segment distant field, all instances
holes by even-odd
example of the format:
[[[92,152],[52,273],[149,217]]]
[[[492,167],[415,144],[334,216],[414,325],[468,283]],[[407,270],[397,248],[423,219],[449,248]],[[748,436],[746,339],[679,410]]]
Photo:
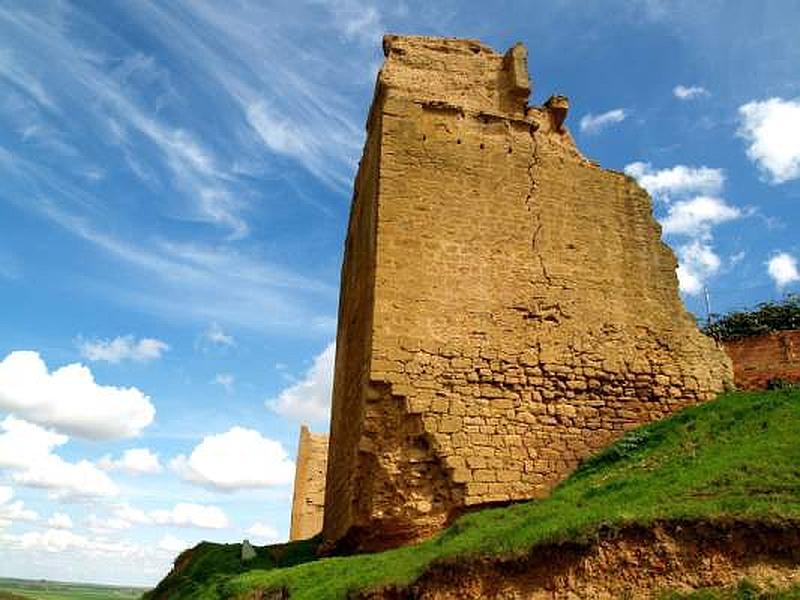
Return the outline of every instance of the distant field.
[[[131,600],[138,599],[145,590],[141,588],[103,586],[87,584],[74,584],[45,581],[32,581],[0,578],[0,600]]]

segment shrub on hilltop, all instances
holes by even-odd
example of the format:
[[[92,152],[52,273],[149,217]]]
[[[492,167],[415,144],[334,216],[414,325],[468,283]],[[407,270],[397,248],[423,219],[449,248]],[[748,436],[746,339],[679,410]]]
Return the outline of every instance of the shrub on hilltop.
[[[765,302],[758,304],[756,308],[751,310],[735,311],[721,317],[716,315],[703,329],[704,333],[721,341],[739,339],[778,331],[795,330],[800,330],[800,294],[790,294],[784,300],[775,302]]]

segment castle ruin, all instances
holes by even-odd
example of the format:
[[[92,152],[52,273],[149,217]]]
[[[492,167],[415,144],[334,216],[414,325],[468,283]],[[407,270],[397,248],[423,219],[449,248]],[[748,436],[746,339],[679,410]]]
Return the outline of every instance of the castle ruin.
[[[385,62],[379,76],[367,125],[368,135],[355,186],[343,264],[323,533],[326,548],[352,551],[381,549],[424,538],[470,507],[544,496],[583,459],[632,428],[715,396],[731,378],[729,361],[712,340],[701,334],[679,298],[674,254],[661,240],[648,195],[627,175],[602,169],[582,156],[564,125],[569,101],[557,95],[542,106],[530,106],[526,48],[518,44],[503,56],[474,40],[387,36],[384,41]]]
[[[328,435],[311,433],[306,425],[302,425],[299,437],[292,507],[289,541],[308,539],[316,535],[322,530],[328,447]]]

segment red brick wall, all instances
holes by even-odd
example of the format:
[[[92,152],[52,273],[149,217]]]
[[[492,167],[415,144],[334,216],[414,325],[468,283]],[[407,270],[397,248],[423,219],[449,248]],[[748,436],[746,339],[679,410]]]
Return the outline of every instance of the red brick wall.
[[[766,389],[769,380],[776,379],[793,382],[800,382],[800,330],[778,332],[726,342],[724,346],[733,363],[735,384],[740,389],[751,390]]]

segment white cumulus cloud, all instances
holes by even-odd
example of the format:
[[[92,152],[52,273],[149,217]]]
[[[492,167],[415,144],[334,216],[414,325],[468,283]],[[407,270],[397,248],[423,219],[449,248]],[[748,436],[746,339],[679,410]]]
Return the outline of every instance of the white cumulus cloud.
[[[769,259],[767,263],[768,274],[779,288],[781,288],[793,283],[800,281],[800,270],[798,270],[798,262],[793,256],[785,252],[780,252]]]
[[[0,424],[0,468],[21,469],[46,460],[55,448],[64,444],[69,440],[68,436],[57,433],[9,415]]]
[[[690,100],[709,96],[710,94],[703,86],[690,86],[678,85],[673,88],[673,95],[680,100]]]
[[[228,518],[222,510],[215,506],[207,506],[189,503],[177,503],[172,510],[157,510],[150,513],[151,520],[158,525],[172,525],[180,527],[192,527],[212,529],[226,528],[229,524]]]
[[[107,532],[129,529],[135,525],[158,526],[172,526],[186,528],[215,529],[222,529],[228,527],[230,523],[228,518],[224,511],[216,506],[191,503],[177,503],[171,508],[145,511],[124,502],[113,505],[109,515],[101,518],[94,514],[90,515],[86,523],[91,530],[99,532]]]
[[[170,534],[165,534],[159,541],[157,545],[159,549],[173,554],[177,554],[189,548],[189,543]]]
[[[117,470],[133,475],[156,474],[162,472],[162,467],[158,455],[147,448],[135,448],[125,450],[120,458],[115,460],[109,455],[102,457],[98,463],[98,466],[106,471]]]
[[[66,513],[56,512],[48,519],[47,524],[50,527],[56,529],[72,529],[74,525],[72,519]]]
[[[16,351],[10,353],[0,364],[0,410],[4,410],[38,424],[49,426],[74,436],[97,440],[115,439],[136,436],[153,421],[155,409],[147,396],[135,387],[127,388],[99,385],[88,368],[78,363],[71,364],[49,372],[45,363],[36,351]]]
[[[226,333],[218,323],[212,322],[203,334],[203,339],[212,345],[234,347],[236,344],[234,337]]]
[[[44,531],[33,531],[17,535],[5,535],[3,540],[11,546],[27,550],[34,550],[52,553],[81,550],[94,554],[134,554],[135,546],[127,543],[106,541],[108,540],[90,538],[77,534],[69,530],[52,528]]]
[[[720,195],[725,185],[725,172],[721,169],[699,166],[676,165],[668,168],[656,169],[648,162],[633,162],[624,167],[625,173],[634,178],[655,198],[662,201],[668,213],[659,219],[665,236],[677,236],[681,242],[673,244],[679,263],[677,274],[681,292],[692,296],[701,293],[707,280],[720,271],[722,260],[713,248],[713,228],[721,224],[750,214],[729,204]]]
[[[740,127],[737,133],[748,142],[747,157],[755,163],[771,183],[780,184],[800,177],[800,99],[788,100],[775,97],[762,101],[753,101],[739,107]]]
[[[54,448],[68,442],[68,437],[45,429],[9,415],[0,424],[0,468],[12,469],[11,479],[16,483],[21,485],[49,490],[55,498],[85,498],[111,496],[118,494],[117,487],[106,474],[89,461],[83,460],[71,464],[52,452]]]
[[[250,540],[262,545],[273,544],[281,541],[282,537],[274,527],[260,522],[257,522],[245,531],[250,536]]]
[[[725,175],[723,169],[711,168],[705,166],[695,167],[683,165],[676,165],[672,167],[663,169],[654,169],[649,162],[635,162],[624,166],[624,172],[633,178],[655,198],[662,200],[669,201],[671,196],[680,196],[696,194],[709,195],[720,194],[725,182]]]
[[[208,488],[222,491],[283,485],[291,483],[294,476],[294,465],[283,446],[278,442],[264,437],[256,431],[239,427],[234,427],[226,432],[205,437],[193,450],[189,457],[179,455],[171,461],[170,466],[185,480]]]
[[[87,528],[94,532],[106,533],[114,531],[129,529],[134,525],[148,525],[152,524],[152,519],[146,512],[140,509],[133,507],[125,502],[113,504],[110,516],[100,518],[95,514],[90,514],[86,520]]]
[[[703,238],[709,236],[712,227],[724,222],[739,218],[742,213],[738,208],[726,204],[723,199],[706,196],[698,196],[691,199],[680,201],[670,205],[667,216],[661,222],[664,234],[678,234]]]
[[[301,422],[307,422],[319,424],[327,423],[330,412],[335,355],[335,342],[331,342],[320,354],[315,357],[313,363],[302,379],[283,390],[276,399],[266,401],[267,407],[285,417]]]
[[[108,340],[79,340],[79,348],[82,355],[90,361],[104,361],[112,363],[117,363],[128,360],[143,362],[159,359],[165,351],[169,350],[169,345],[161,340],[150,338],[142,338],[137,341],[132,335],[127,335]]]
[[[121,503],[114,506],[113,513],[114,517],[128,522],[132,524],[148,524],[152,521],[145,511],[134,507],[126,503]]]
[[[13,489],[8,486],[0,486],[0,528],[8,526],[14,522],[21,521],[33,522],[38,520],[39,516],[36,512],[25,507],[24,502],[20,500],[12,501],[14,494]]]
[[[614,124],[622,122],[627,116],[626,111],[620,107],[597,115],[591,114],[584,115],[580,120],[579,125],[581,131],[585,133],[592,134],[598,133],[602,130]]]
[[[72,499],[113,496],[118,494],[119,490],[106,474],[89,461],[83,460],[76,463],[70,463],[55,455],[51,455],[45,460],[31,465],[25,469],[12,475],[13,481],[21,485],[49,490],[54,498],[61,499]]]
[[[690,295],[696,295],[702,292],[705,281],[718,272],[721,266],[721,259],[714,251],[711,245],[695,239],[690,243],[678,247],[677,252],[679,263],[677,274],[681,291]]]

